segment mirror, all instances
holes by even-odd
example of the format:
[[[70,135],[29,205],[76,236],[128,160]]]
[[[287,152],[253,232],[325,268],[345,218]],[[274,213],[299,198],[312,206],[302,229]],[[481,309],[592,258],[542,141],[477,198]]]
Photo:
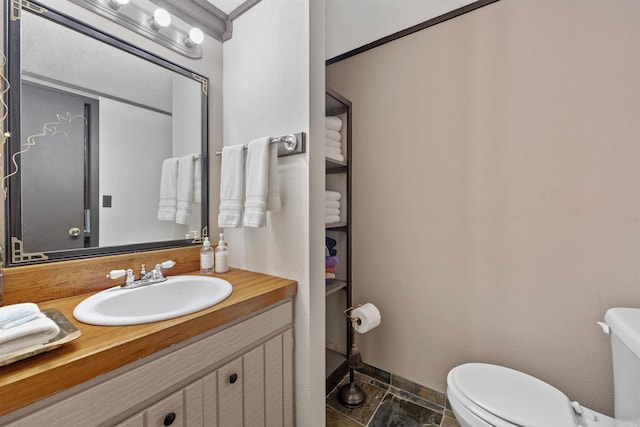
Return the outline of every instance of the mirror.
[[[208,209],[208,191],[207,104],[207,79],[48,8],[44,11],[32,2],[23,2],[20,19],[9,21],[8,47],[10,92],[8,127],[12,134],[5,152],[6,230],[7,265],[13,265],[188,245],[197,240],[207,227]]]

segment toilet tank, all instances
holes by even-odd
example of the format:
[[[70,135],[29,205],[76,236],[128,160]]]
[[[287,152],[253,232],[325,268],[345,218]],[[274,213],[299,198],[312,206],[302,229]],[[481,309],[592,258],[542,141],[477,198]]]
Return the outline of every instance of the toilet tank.
[[[605,321],[610,329],[614,383],[615,418],[622,420],[640,420],[640,309],[632,308],[610,308],[605,315]]]

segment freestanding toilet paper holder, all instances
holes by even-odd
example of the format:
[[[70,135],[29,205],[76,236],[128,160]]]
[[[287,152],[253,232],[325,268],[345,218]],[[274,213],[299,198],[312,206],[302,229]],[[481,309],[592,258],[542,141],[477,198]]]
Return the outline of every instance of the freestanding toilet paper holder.
[[[350,307],[343,312],[346,317],[350,319],[352,323],[351,334],[351,338],[352,346],[351,351],[348,357],[347,364],[349,370],[350,382],[341,387],[337,396],[339,402],[344,406],[350,408],[356,408],[362,406],[366,400],[366,395],[363,389],[354,382],[354,370],[363,366],[362,357],[355,343],[355,335],[353,325],[362,323],[360,318],[351,316],[350,312],[362,305],[358,305],[353,307]]]

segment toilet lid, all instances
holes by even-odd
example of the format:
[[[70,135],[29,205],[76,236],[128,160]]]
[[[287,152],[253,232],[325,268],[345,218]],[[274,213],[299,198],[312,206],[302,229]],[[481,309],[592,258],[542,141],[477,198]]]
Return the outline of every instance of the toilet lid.
[[[550,385],[538,379],[518,371],[496,365],[476,363],[471,363],[459,366],[453,369],[451,378],[455,383],[456,388],[468,399],[485,411],[518,426],[535,427],[564,426],[577,426],[577,422],[569,399],[562,392]]]

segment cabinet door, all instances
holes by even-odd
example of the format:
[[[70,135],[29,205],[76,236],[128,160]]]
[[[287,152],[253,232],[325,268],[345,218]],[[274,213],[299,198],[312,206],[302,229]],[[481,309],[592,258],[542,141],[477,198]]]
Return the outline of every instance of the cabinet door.
[[[218,417],[220,427],[243,427],[243,384],[244,378],[243,373],[242,358],[239,358],[218,369]]]
[[[185,421],[183,399],[183,390],[181,390],[163,399],[151,406],[145,411],[147,420],[146,427],[160,427],[164,426],[179,427],[185,427]]]
[[[262,345],[243,355],[243,363],[244,379],[243,383],[244,397],[244,422],[246,426],[257,426],[255,427],[265,426],[265,391],[264,362],[264,347]]]

